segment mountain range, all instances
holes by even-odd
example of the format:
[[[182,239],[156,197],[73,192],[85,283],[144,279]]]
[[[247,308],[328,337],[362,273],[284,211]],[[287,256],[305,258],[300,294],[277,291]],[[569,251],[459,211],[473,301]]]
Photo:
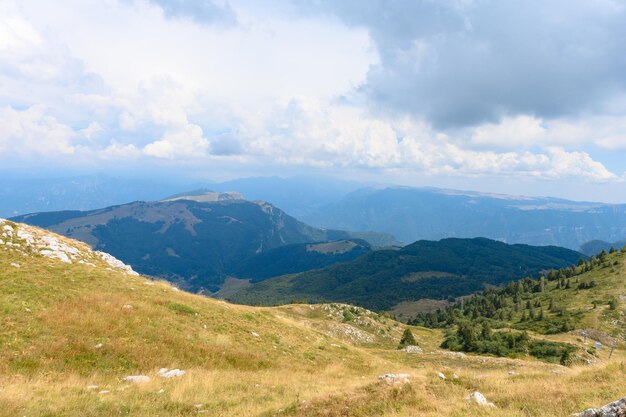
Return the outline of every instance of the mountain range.
[[[50,212],[17,216],[13,220],[39,226],[82,241],[99,250],[105,250],[129,264],[139,272],[168,279],[191,291],[217,292],[227,277],[240,271],[246,276],[258,277],[262,270],[250,272],[251,266],[255,264],[255,256],[285,245],[324,242],[359,238],[348,232],[315,228],[300,222],[269,203],[244,201],[239,194],[202,191],[178,195],[156,202],[136,202],[95,210]],[[306,252],[310,258],[302,266],[323,266],[348,259],[361,253],[357,250],[348,254],[338,253],[321,254],[315,250]],[[264,269],[280,274],[301,271],[292,260],[281,267],[275,265]],[[369,244],[354,244],[365,251],[369,251]]]
[[[403,242],[412,242],[420,239],[435,240],[450,237],[468,238],[475,237],[485,237],[509,243],[521,243],[533,245],[555,245],[577,250],[585,243],[592,240],[617,241],[626,238],[626,205],[571,201],[562,199],[489,194],[431,188],[393,187],[369,187],[352,192],[340,200],[325,206],[302,218],[306,222],[315,226],[358,231],[370,230],[392,234]]]

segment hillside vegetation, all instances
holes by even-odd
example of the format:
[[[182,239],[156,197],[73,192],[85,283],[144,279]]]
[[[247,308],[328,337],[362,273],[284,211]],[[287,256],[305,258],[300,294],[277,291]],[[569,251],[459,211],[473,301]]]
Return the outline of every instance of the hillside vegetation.
[[[573,412],[612,401],[625,393],[623,348],[619,348],[609,362],[605,351],[598,352],[595,364],[568,368],[522,358],[516,360],[457,354],[438,349],[444,337],[440,330],[409,327],[380,314],[344,304],[292,305],[274,308],[257,308],[230,304],[177,290],[172,285],[138,276],[118,261],[91,251],[87,245],[32,227],[0,220],[0,415],[13,416],[213,416],[428,416],[567,416]],[[423,353],[412,354],[396,349],[405,328],[410,328]],[[480,390],[497,408],[482,408],[464,400],[472,390]],[[407,373],[396,385],[377,379],[383,373]],[[184,370],[184,374],[171,378],[160,377],[161,368]],[[567,343],[578,344],[575,338],[561,335]],[[128,376],[143,377],[135,383]]]
[[[345,302],[376,310],[390,310],[399,303],[424,299],[452,299],[485,289],[485,285],[499,285],[549,268],[558,268],[575,263],[583,256],[578,252],[556,247],[536,247],[525,245],[509,245],[484,238],[466,239],[449,238],[438,241],[418,241],[397,251],[387,250],[376,251],[349,262],[335,265],[322,269],[267,280],[241,290],[228,299],[240,303],[270,305],[289,303],[295,300],[305,300],[309,302]]]

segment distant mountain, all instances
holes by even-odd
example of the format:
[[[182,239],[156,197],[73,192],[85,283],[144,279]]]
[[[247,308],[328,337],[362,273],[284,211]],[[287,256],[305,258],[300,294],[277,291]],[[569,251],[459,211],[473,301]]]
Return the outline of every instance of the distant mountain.
[[[376,310],[390,310],[399,303],[427,299],[452,299],[482,290],[488,285],[500,285],[547,269],[564,267],[576,263],[582,256],[579,252],[553,246],[539,247],[524,245],[510,245],[483,238],[466,239],[450,238],[439,241],[418,241],[397,251],[386,250],[376,251],[347,263],[338,264],[322,269],[270,279],[241,290],[230,297],[232,301],[249,304],[265,304],[269,305],[287,303],[293,300],[307,300],[311,302],[346,302]]]
[[[296,218],[300,218],[325,205],[338,201],[349,193],[365,186],[362,182],[338,180],[330,177],[314,176],[299,176],[284,178],[274,176],[272,177],[259,177],[243,178],[210,185],[212,189],[218,191],[236,191],[242,193],[248,200],[261,200],[270,202]]]
[[[0,217],[10,217],[27,213],[47,211],[72,210],[89,210],[139,200],[151,201],[159,199],[189,187],[183,185],[150,180],[116,178],[103,175],[89,175],[83,176],[54,179],[44,178],[35,178],[27,179],[4,176],[0,178]]]
[[[599,203],[577,202],[552,198],[521,197],[475,193],[429,188],[391,187],[381,188],[358,189],[337,202],[329,204],[302,218],[306,222],[315,226],[358,231],[374,231],[392,234],[401,241],[410,242],[420,239],[436,240],[448,237],[470,238],[475,237],[485,237],[509,243],[524,243],[534,245],[555,245],[577,250],[583,243],[596,239],[615,241],[626,238],[626,205],[611,205]]]
[[[581,245],[580,250],[584,254],[589,256],[598,254],[603,250],[607,252],[612,248],[620,249],[626,246],[626,239],[614,242],[608,242],[600,240],[595,240],[587,242]]]
[[[269,203],[244,201],[238,194],[202,191],[184,195],[176,195],[160,202],[137,202],[90,211],[69,211],[42,213],[17,216],[13,220],[45,228],[66,236],[81,240],[100,250],[105,250],[132,266],[141,273],[163,277],[193,291],[206,290],[213,292],[217,291],[226,278],[236,272],[244,260],[248,260],[261,253],[281,246],[297,243],[311,243],[353,238],[351,233],[314,228],[302,223]]]

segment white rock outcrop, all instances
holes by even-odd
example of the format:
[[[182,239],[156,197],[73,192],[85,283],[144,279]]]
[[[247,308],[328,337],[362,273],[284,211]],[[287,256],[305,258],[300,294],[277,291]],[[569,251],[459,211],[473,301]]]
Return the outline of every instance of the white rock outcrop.
[[[178,369],[175,369],[161,368],[158,373],[160,377],[167,378],[173,378],[182,376],[186,374],[186,372],[182,370]]]
[[[477,391],[473,391],[467,398],[467,400],[478,405],[493,408],[497,407],[491,402],[489,402],[483,394]]]
[[[407,345],[403,350],[408,353],[417,354],[423,353],[423,351],[419,346],[413,345]]]
[[[139,275],[132,268],[109,254],[92,250],[85,244],[60,237],[44,230],[20,223],[15,223],[0,219],[0,244],[7,250],[20,252],[24,256],[37,255],[58,260],[67,264],[79,263],[95,267],[97,259],[104,261],[107,265],[116,270],[120,270],[130,275]]]
[[[579,413],[572,414],[572,416],[581,417],[626,417],[626,397],[608,404],[600,408],[594,408],[585,410]]]
[[[378,377],[378,379],[384,382],[391,384],[405,384],[410,382],[410,378],[409,380],[410,375],[405,373],[395,374],[394,374],[388,373],[390,374],[385,374]]]

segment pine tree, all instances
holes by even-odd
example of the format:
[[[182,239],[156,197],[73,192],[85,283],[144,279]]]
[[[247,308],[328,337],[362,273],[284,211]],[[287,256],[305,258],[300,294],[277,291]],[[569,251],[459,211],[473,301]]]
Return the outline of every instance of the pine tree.
[[[407,327],[404,332],[400,341],[398,348],[403,348],[412,345],[416,347],[417,343],[410,329],[410,328]]]

